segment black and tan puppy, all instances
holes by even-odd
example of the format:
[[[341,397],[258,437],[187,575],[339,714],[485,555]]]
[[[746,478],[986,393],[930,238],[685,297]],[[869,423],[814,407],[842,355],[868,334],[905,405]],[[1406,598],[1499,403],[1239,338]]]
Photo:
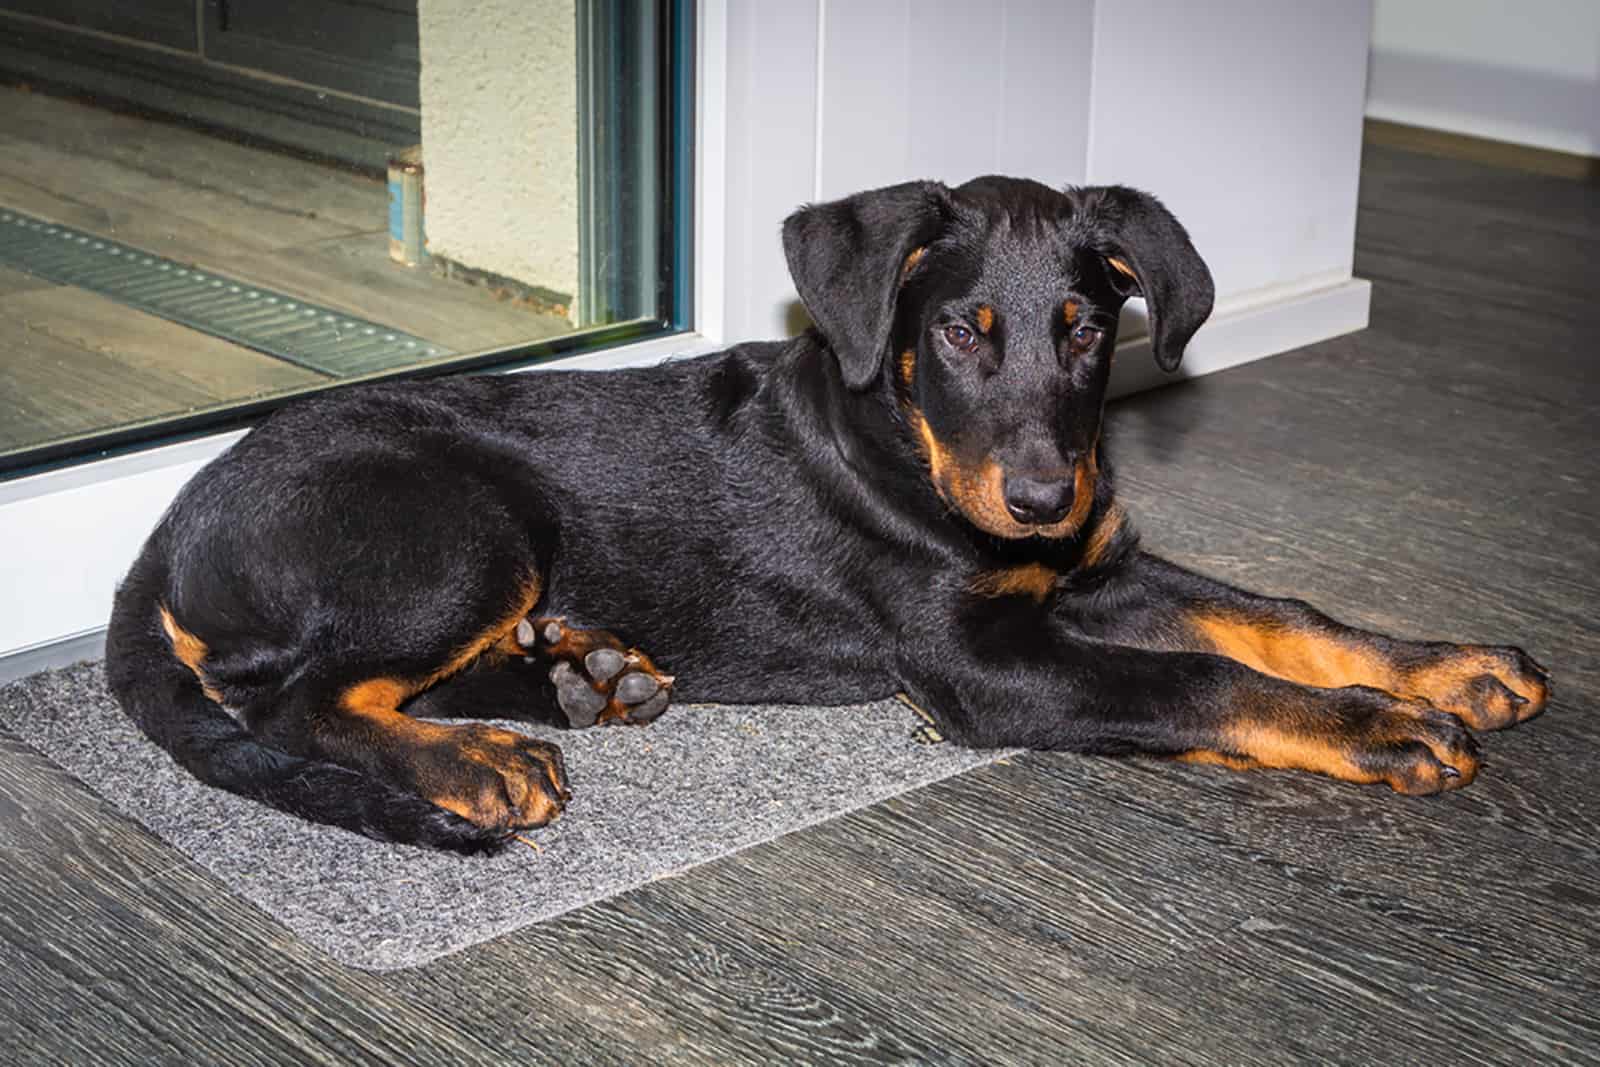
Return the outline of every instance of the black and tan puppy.
[[[1154,356],[1170,370],[1212,307],[1212,280],[1181,227],[1153,197],[1122,187],[1054,190],[1032,182],[987,177],[956,188],[914,182],[799,211],[783,228],[789,266],[818,330],[790,342],[743,345],[706,358],[613,373],[534,373],[347,389],[283,409],[196,476],[160,523],[119,591],[108,640],[110,684],[138,724],[202,780],[310,819],[385,839],[473,852],[557,817],[569,793],[557,747],[476,723],[440,725],[428,719],[550,717],[573,726],[654,719],[672,694],[695,701],[844,703],[906,693],[957,743],[1178,757],[1239,767],[1298,768],[1421,794],[1470,783],[1479,765],[1471,729],[1498,729],[1539,713],[1547,695],[1543,671],[1518,649],[1407,642],[1344,627],[1299,602],[1253,597],[1143,554],[1114,491],[1100,423],[1120,307],[1133,294],[1148,300]]]

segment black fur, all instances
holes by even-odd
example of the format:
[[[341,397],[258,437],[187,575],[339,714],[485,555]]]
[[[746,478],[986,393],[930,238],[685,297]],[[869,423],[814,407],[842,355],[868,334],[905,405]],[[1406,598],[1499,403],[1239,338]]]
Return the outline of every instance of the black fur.
[[[538,611],[608,628],[677,676],[676,697],[692,701],[846,703],[908,692],[956,742],[1116,753],[1224,750],[1238,707],[1255,702],[1344,722],[1371,713],[1372,691],[1314,689],[1253,671],[1199,641],[1186,613],[1198,604],[1271,614],[1275,606],[1142,555],[1130,524],[1116,517],[1100,416],[1121,303],[1136,291],[1149,300],[1155,358],[1170,368],[1211,310],[1212,279],[1181,227],[1151,196],[1120,187],[1055,191],[1032,182],[987,177],[956,189],[916,182],[798,211],[783,228],[787,260],[818,329],[790,342],[747,344],[701,359],[609,373],[550,372],[347,388],[281,410],[193,479],[164,517],[119,592],[107,644],[111,686],[141,728],[204,781],[315,820],[377,837],[469,852],[492,847],[507,831],[446,813],[384,776],[405,762],[339,712],[340,694],[373,677],[426,678],[502,616],[529,574],[543,578]],[[930,478],[931,440],[954,470],[1000,470],[1006,500],[1022,484],[1062,486],[1083,519],[1062,531],[1006,526],[1005,506],[983,521]],[[431,715],[552,716],[550,685],[518,664],[449,677],[414,699],[411,710]],[[205,644],[204,681],[178,662],[158,619],[160,605]],[[1098,475],[1081,503],[1071,473],[1094,460]],[[1137,285],[1107,265],[1110,256],[1129,264]]]

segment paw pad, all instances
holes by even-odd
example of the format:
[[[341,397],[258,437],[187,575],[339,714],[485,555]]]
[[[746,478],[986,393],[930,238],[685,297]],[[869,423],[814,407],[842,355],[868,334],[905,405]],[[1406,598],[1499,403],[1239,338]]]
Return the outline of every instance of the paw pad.
[[[573,728],[621,724],[643,725],[656,719],[667,709],[674,677],[659,670],[648,656],[638,650],[625,648],[615,636],[603,630],[574,628],[559,618],[544,618],[519,622],[516,639],[532,657],[553,662],[548,675],[555,687],[557,702]]]

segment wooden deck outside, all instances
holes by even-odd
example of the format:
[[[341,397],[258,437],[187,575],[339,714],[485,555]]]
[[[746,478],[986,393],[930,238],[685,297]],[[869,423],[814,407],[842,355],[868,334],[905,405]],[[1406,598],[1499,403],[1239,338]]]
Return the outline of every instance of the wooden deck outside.
[[[462,353],[545,339],[571,330],[566,320],[497,299],[487,290],[398,265],[388,258],[387,184],[357,174],[24,90],[0,86],[0,205],[105,236],[413,333]],[[0,452],[312,387],[332,379],[79,290],[0,267]]]

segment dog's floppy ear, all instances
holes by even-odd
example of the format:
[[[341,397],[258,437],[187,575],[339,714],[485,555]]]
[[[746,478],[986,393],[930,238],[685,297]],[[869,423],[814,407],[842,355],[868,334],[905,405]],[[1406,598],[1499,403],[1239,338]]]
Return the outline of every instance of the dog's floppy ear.
[[[1161,369],[1175,371],[1191,338],[1210,315],[1215,297],[1212,276],[1193,246],[1183,226],[1153,195],[1123,186],[1067,188],[1092,243],[1108,264],[1112,278],[1124,296],[1141,296],[1147,301],[1153,355]]]
[[[916,181],[862,193],[840,200],[801,208],[783,223],[783,245],[791,276],[811,318],[834,350],[846,385],[859,390],[872,382],[879,372],[889,343],[902,269],[909,255],[932,240],[942,227],[950,204],[948,190],[941,183]]]

